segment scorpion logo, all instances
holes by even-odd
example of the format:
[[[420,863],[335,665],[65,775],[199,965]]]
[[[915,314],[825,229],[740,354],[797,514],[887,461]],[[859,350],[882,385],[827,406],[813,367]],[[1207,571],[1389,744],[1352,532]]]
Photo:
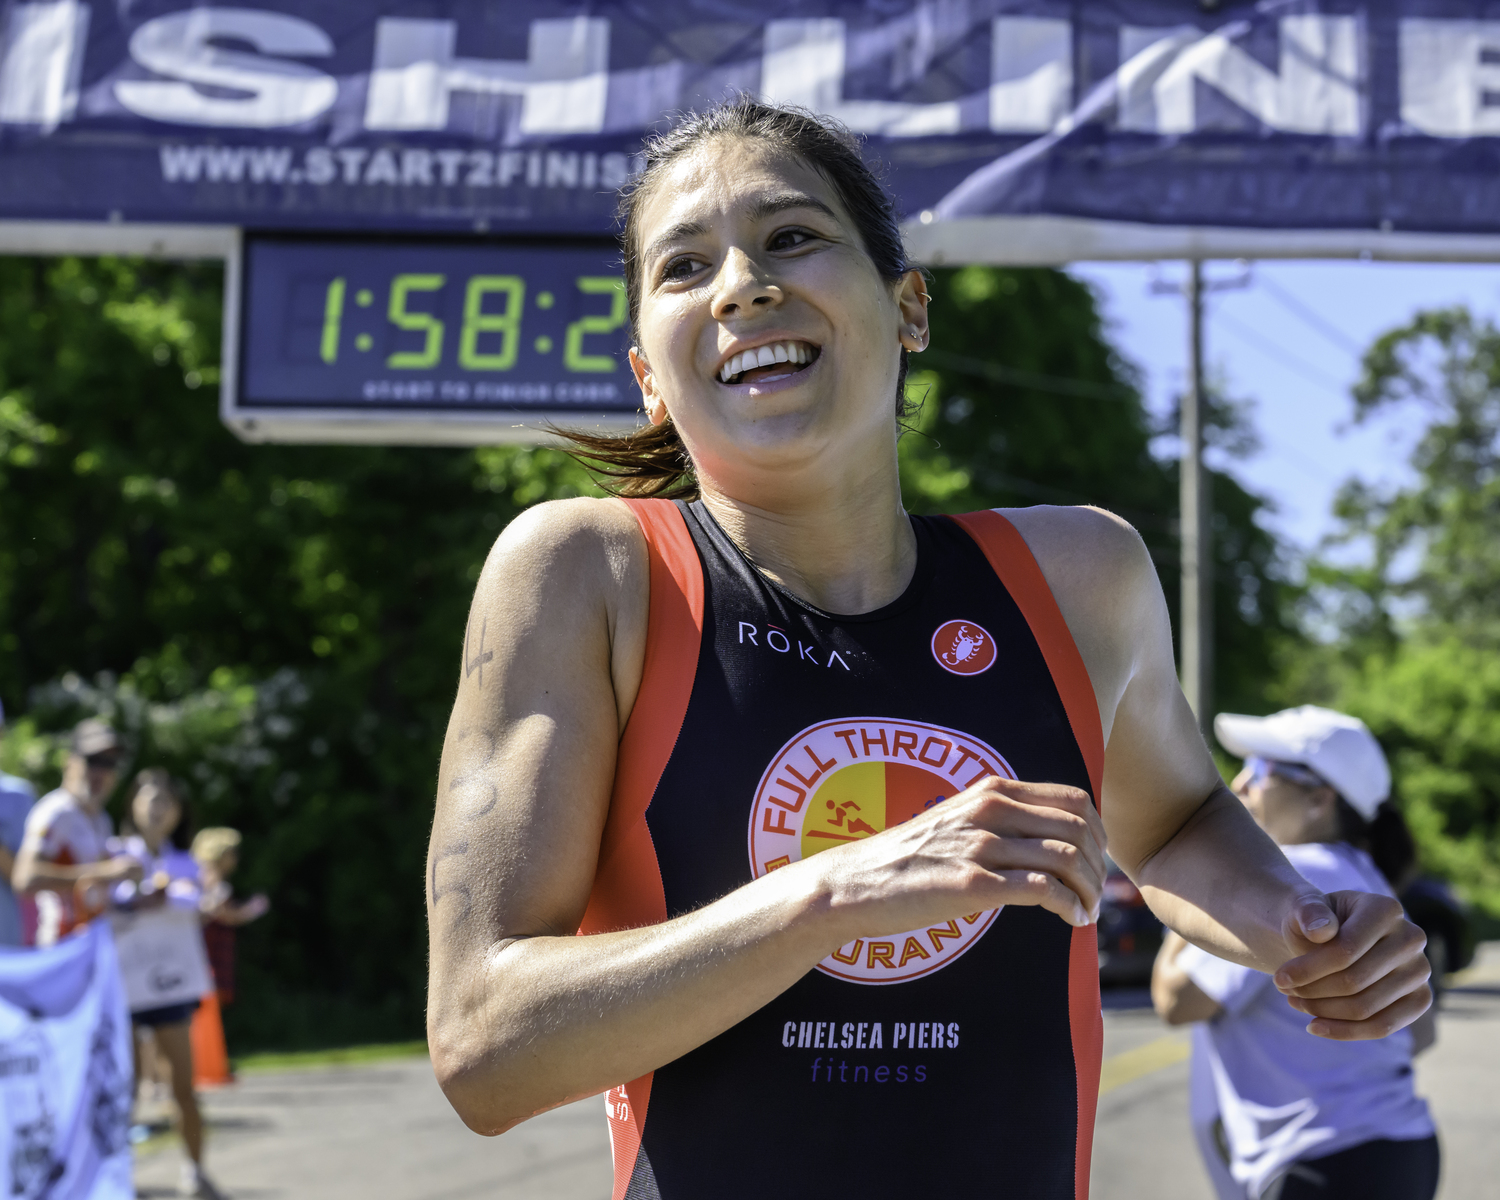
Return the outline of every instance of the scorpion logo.
[[[996,651],[993,639],[985,630],[974,622],[955,620],[943,624],[933,636],[932,651],[939,664],[952,673],[964,675],[978,674],[988,669],[995,661]]]

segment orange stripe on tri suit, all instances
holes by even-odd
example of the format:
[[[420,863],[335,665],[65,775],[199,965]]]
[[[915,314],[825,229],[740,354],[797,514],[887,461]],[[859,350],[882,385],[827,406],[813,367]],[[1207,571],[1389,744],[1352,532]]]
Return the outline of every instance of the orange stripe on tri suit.
[[[1104,747],[1097,700],[1086,667],[1041,569],[1016,527],[998,511],[986,510],[952,517],[973,537],[1023,613],[1044,656],[1065,707],[1088,770],[1097,808],[1102,784]]]
[[[989,510],[953,517],[975,540],[1021,609],[1048,664],[1087,765],[1097,807],[1101,793],[1104,747],[1097,701],[1086,667],[1035,557],[1014,525],[997,511]],[[1079,1103],[1075,1190],[1079,1200],[1088,1196],[1092,1136],[1095,1123],[1102,1054],[1102,1027],[1098,978],[1097,933],[1093,926],[1075,930],[1069,953],[1069,1002]]]
[[[655,849],[644,815],[674,747],[688,706],[697,667],[703,619],[704,591],[701,563],[680,511],[670,501],[629,500],[646,540],[649,553],[650,602],[646,648],[640,688],[618,750],[615,779],[591,897],[579,931],[586,934],[660,923],[667,919],[666,901]],[[615,1174],[612,1200],[623,1200],[639,1151],[650,1097],[651,1073],[609,1091],[607,1099]]]

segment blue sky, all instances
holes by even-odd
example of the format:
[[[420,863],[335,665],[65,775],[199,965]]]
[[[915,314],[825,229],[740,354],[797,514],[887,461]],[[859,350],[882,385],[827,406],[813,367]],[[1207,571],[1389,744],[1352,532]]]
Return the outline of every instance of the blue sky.
[[[1252,400],[1251,418],[1264,445],[1257,455],[1227,464],[1237,477],[1276,506],[1265,522],[1299,549],[1310,549],[1332,528],[1331,503],[1339,484],[1354,474],[1373,482],[1396,482],[1406,477],[1405,459],[1422,424],[1421,415],[1410,408],[1354,427],[1349,389],[1358,376],[1358,349],[1420,309],[1462,303],[1500,322],[1500,266],[1341,262],[1263,262],[1251,264],[1251,286],[1211,296],[1206,324],[1207,362],[1226,380],[1232,395]],[[1185,304],[1179,296],[1150,294],[1152,279],[1181,280],[1183,265],[1083,263],[1069,269],[1099,290],[1114,345],[1144,370],[1148,402],[1156,412],[1166,412],[1184,377],[1187,338]],[[1232,262],[1207,263],[1206,274],[1223,280],[1241,274]]]

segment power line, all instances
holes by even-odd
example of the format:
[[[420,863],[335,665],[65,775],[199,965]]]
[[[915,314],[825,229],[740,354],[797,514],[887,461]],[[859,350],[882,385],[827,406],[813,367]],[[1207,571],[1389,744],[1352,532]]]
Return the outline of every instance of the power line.
[[[1109,384],[1041,374],[988,361],[929,349],[923,359],[940,368],[1001,384],[1075,397],[1123,401],[1135,398],[1134,390],[1122,384]]]
[[[1269,341],[1250,328],[1221,312],[1214,315],[1214,321],[1233,331],[1244,340],[1275,361],[1321,387],[1327,388],[1341,395],[1346,391],[1346,385],[1323,373],[1321,369]]]
[[[1328,321],[1292,294],[1270,279],[1262,276],[1260,283],[1275,300],[1335,344],[1359,358],[1363,355],[1364,349],[1355,339]]]

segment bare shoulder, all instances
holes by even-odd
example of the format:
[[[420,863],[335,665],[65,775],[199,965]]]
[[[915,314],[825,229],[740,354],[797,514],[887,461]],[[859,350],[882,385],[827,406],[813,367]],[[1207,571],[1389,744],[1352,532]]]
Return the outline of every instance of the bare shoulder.
[[[517,687],[557,688],[562,683],[556,664],[565,660],[596,673],[579,678],[580,689],[596,689],[602,677],[611,683],[622,728],[638,689],[649,614],[649,552],[636,517],[623,502],[612,499],[579,498],[538,504],[522,513],[502,532],[492,548],[479,578],[466,633],[465,674],[476,654]]]
[[[509,594],[544,590],[559,584],[622,584],[647,569],[647,548],[638,523],[624,503],[613,499],[579,498],[544,502],[525,510],[504,529],[491,549],[479,582],[479,594],[498,588]]]
[[[552,499],[528,508],[502,530],[491,548],[483,571],[520,557],[557,568],[581,568],[594,562],[605,562],[613,567],[623,567],[635,559],[646,560],[646,543],[637,521],[622,501],[581,496],[575,499]]]
[[[1024,538],[1056,593],[1059,582],[1069,586],[1112,589],[1155,579],[1155,571],[1143,539],[1129,522],[1105,509],[1089,506],[1038,506],[1029,508],[1002,510]]]
[[[1003,510],[1031,549],[1067,624],[1092,680],[1106,737],[1113,724],[1114,711],[1151,644],[1165,636],[1170,653],[1170,631],[1166,626],[1166,610],[1155,568],[1143,540],[1130,523],[1105,510],[1092,507],[1041,506],[1023,509]]]

